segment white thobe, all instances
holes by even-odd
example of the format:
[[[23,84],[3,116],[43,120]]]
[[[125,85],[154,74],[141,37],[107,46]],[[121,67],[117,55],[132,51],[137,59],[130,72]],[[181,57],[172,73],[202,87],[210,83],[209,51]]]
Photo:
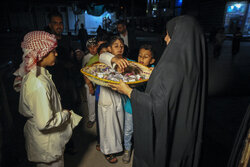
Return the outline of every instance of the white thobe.
[[[86,93],[87,103],[88,109],[88,113],[89,121],[94,122],[95,120],[95,95],[90,94],[89,92],[89,88],[87,84],[85,84]]]
[[[26,142],[26,148],[28,156],[29,161],[40,163],[50,163],[58,160],[62,158],[64,151],[65,145],[71,137],[73,128],[78,124],[81,119],[81,117],[77,115],[71,110],[71,117],[69,112],[65,110],[62,110],[60,99],[60,95],[59,95],[55,86],[53,82],[50,74],[44,67],[38,67],[31,71],[23,77],[19,103],[19,112],[23,115],[28,118],[27,122],[25,123],[24,130],[24,134]]]
[[[123,147],[122,142],[123,136],[124,114],[121,97],[122,95],[118,93],[107,87],[105,87],[101,86],[98,104],[98,119],[99,123],[100,139],[100,148],[102,152],[106,155],[116,153],[123,151]],[[111,66],[111,59],[115,56],[109,53],[104,53],[99,56],[99,61],[108,65]]]
[[[90,94],[89,92],[89,88],[87,84],[85,84],[86,92],[87,101],[88,109],[88,113],[89,121],[94,122],[95,120],[95,95]],[[89,60],[94,56],[96,56],[89,53],[85,55],[83,59],[82,66],[83,67],[85,67]]]

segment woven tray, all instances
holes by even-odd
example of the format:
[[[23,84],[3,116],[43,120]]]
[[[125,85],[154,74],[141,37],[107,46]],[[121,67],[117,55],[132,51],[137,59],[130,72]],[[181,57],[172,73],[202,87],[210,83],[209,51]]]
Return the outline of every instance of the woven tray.
[[[91,74],[90,71],[96,68],[104,68],[109,67],[106,64],[102,63],[97,63],[83,68],[82,67],[81,71],[89,80],[98,85],[105,86],[105,87],[109,87],[108,83],[118,83],[120,82],[105,79],[97,77],[97,76]],[[131,64],[131,65],[139,67],[142,71],[141,75],[145,76],[145,78],[149,78],[152,71],[152,70],[145,66],[139,63],[131,61],[128,62]],[[148,79],[142,79],[142,80],[131,82],[125,82],[125,83],[130,85],[137,86],[144,82],[148,81]]]

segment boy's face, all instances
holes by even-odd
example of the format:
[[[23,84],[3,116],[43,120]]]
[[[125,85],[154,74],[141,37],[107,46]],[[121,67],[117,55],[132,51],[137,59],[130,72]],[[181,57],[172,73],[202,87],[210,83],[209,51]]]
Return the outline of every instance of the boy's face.
[[[97,54],[97,49],[99,48],[95,45],[90,45],[88,48],[88,49],[90,53],[90,54],[95,55]]]
[[[76,58],[78,61],[82,59],[83,55],[79,50],[77,53],[76,51]]]
[[[57,55],[58,57],[58,52],[57,54],[56,49],[53,50],[45,57],[40,61],[40,65],[41,63],[43,67],[51,66],[55,65],[56,57]]]
[[[149,65],[154,63],[155,60],[152,56],[152,54],[150,50],[147,50],[143,48],[141,49],[140,49],[138,57],[138,61],[139,63],[144,65],[145,66],[149,66]]]
[[[124,51],[124,45],[120,40],[116,40],[112,45],[108,47],[108,51],[112,53],[113,55],[118,56],[122,55]]]

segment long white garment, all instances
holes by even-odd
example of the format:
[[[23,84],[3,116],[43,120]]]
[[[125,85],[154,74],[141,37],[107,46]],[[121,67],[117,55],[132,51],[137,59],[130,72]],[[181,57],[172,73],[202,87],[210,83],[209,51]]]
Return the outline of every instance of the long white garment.
[[[88,107],[88,111],[89,121],[90,121],[94,122],[95,120],[95,95],[90,94],[89,92],[89,88],[87,84],[85,84],[86,91],[87,103]]]
[[[89,114],[89,121],[93,121],[91,122],[95,121],[95,95],[91,95],[89,92],[89,88],[87,84],[85,84],[86,92],[87,101]],[[89,53],[85,55],[82,62],[82,67],[85,67],[88,62],[94,55],[93,55]]]
[[[116,92],[109,88],[101,86],[98,104],[98,119],[99,123],[100,139],[100,148],[102,152],[106,155],[108,154],[117,153],[123,151],[122,138],[123,140],[124,114],[121,97],[122,95]],[[113,56],[113,55],[108,53],[100,54],[99,61],[111,66],[111,62],[110,61]]]
[[[44,68],[38,67],[31,71],[23,77],[23,83],[21,88],[19,104],[19,112],[23,115],[28,118],[28,119],[24,127],[24,134],[26,141],[26,148],[28,156],[29,161],[37,162],[41,162],[48,163],[59,160],[63,155],[64,149],[66,144],[70,138],[72,134],[72,129],[78,124],[81,119],[81,117],[77,115],[71,110],[71,117],[68,111],[62,109],[60,99],[60,97],[48,71]]]
[[[64,167],[64,157],[63,157],[58,160],[54,162],[50,163],[39,163],[35,166],[38,167]]]

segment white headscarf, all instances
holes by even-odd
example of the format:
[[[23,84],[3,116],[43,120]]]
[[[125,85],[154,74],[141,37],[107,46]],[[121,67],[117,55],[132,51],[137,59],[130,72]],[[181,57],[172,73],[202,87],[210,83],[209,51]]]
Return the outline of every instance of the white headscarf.
[[[38,62],[43,59],[43,57],[47,56],[53,49],[57,47],[57,41],[54,35],[46,32],[44,31],[33,31],[26,34],[22,43],[21,42],[21,47],[24,53],[23,56],[23,61],[20,65],[20,68],[13,73],[16,77],[14,81],[14,89],[18,92],[20,91],[23,77],[25,75],[37,66],[37,62]]]

